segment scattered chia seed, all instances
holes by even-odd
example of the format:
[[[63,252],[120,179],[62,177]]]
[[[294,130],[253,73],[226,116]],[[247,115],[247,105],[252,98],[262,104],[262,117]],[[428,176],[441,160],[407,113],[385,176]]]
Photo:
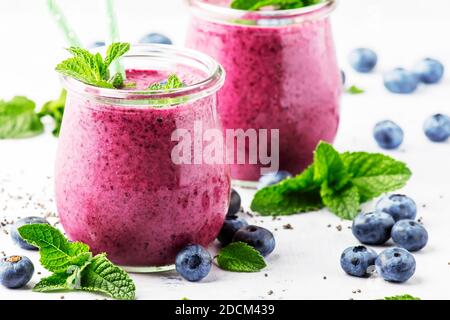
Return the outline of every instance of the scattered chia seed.
[[[268,293],[268,295],[271,295],[275,292],[273,290],[269,290]]]
[[[283,229],[288,230],[293,230],[294,229],[291,224],[288,223],[288,224],[283,225]]]
[[[342,225],[337,225],[336,227],[337,231],[342,231]]]
[[[323,276],[323,280],[327,280],[327,277],[325,276]]]
[[[330,227],[333,225],[329,224],[327,226],[328,228],[332,228]]]

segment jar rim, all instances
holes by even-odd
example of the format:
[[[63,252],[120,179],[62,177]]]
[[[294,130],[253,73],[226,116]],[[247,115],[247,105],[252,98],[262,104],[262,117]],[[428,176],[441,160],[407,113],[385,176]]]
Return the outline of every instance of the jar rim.
[[[216,18],[225,17],[238,20],[244,19],[250,21],[277,19],[286,19],[301,20],[312,15],[326,16],[332,11],[334,10],[337,5],[337,0],[324,0],[317,4],[294,9],[278,10],[271,10],[251,11],[226,7],[211,3],[207,3],[203,0],[186,0],[191,10],[199,12],[207,12]],[[241,25],[238,23],[231,23],[237,25]]]
[[[130,51],[123,56],[124,59],[143,58],[163,58],[166,60],[172,60],[176,64],[176,58],[188,60],[202,65],[207,69],[206,76],[199,81],[179,88],[147,91],[142,90],[102,88],[90,85],[69,76],[61,75],[61,80],[64,88],[70,92],[74,92],[83,96],[99,99],[113,99],[117,104],[126,101],[131,101],[143,100],[149,104],[153,101],[157,101],[162,99],[181,98],[188,96],[193,99],[197,99],[214,93],[220,89],[224,82],[225,78],[225,72],[222,66],[216,60],[209,56],[198,51],[177,46],[160,44],[136,44],[131,46]],[[104,50],[104,47],[99,47],[98,50]]]

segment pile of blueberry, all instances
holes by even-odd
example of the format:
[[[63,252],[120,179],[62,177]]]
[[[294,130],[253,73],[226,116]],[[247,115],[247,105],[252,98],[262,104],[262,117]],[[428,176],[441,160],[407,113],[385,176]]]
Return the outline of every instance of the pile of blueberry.
[[[34,273],[34,266],[30,259],[25,256],[15,255],[3,258],[0,262],[0,283],[5,287],[13,289],[20,288],[26,285],[32,277]],[[37,248],[24,241],[20,236],[18,232],[18,228],[27,224],[49,224],[46,219],[39,217],[28,217],[17,221],[16,223],[12,225],[10,232],[13,242],[23,249],[28,250],[37,250]]]
[[[391,237],[397,247],[389,248],[383,251],[378,255],[374,250],[361,245],[347,248],[342,254],[340,260],[341,266],[346,273],[353,276],[362,277],[369,277],[374,268],[383,279],[392,282],[405,282],[414,274],[416,267],[416,263],[414,257],[410,252],[414,252],[424,248],[428,241],[428,234],[425,228],[420,224],[414,220],[417,213],[417,208],[415,202],[410,198],[404,195],[394,194],[383,198],[377,203],[375,212],[365,213],[360,214],[353,220],[352,230],[353,234],[361,243],[369,245],[384,245]]]
[[[139,43],[143,44],[147,43],[162,44],[172,45],[173,44],[171,39],[166,36],[162,34],[153,32],[145,35],[139,40]],[[89,46],[89,48],[93,48],[102,47],[106,45],[107,44],[103,41],[94,41],[96,42],[92,42]]]
[[[249,225],[246,220],[237,215],[241,209],[241,199],[239,194],[233,188],[231,192],[230,204],[223,226],[217,238],[221,245],[224,247],[233,242],[244,242],[256,249],[264,257],[268,256],[275,248],[275,239],[272,233],[267,229],[253,225]],[[213,260],[209,252],[204,248],[197,244],[193,244],[186,247],[177,254],[175,267],[178,273],[184,278],[189,281],[199,281],[208,275],[211,269],[212,261]]]

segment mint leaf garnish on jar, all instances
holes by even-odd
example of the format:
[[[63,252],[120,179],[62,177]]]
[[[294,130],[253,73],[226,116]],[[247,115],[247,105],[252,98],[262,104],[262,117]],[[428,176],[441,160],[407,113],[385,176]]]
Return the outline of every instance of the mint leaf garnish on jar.
[[[300,8],[317,4],[323,1],[321,0],[234,0],[231,4],[231,8],[236,9],[243,10],[256,11],[266,7],[272,7],[277,10],[283,10]]]

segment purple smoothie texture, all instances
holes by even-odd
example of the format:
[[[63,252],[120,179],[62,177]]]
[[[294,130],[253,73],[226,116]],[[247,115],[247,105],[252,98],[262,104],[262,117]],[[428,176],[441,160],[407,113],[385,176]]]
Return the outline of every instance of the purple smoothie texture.
[[[117,264],[131,266],[160,266],[172,264],[178,251],[188,244],[194,243],[206,246],[215,239],[223,223],[228,206],[230,190],[230,172],[226,165],[190,164],[175,165],[171,158],[172,149],[178,143],[171,140],[172,131],[181,128],[193,131],[194,121],[201,121],[204,129],[217,128],[215,110],[216,96],[213,95],[175,106],[160,108],[110,105],[69,92],[58,148],[56,170],[56,196],[58,212],[63,226],[70,239],[87,243],[94,253],[106,252],[111,260]],[[127,70],[127,80],[137,82],[137,89],[142,89],[167,77],[166,73],[154,71]],[[193,80],[187,77],[181,77],[186,84]]]
[[[341,92],[341,81],[330,24],[328,17],[305,19],[303,22],[291,25],[277,26],[263,26],[264,21],[257,21],[258,25],[239,25],[234,22],[213,22],[198,16],[193,16],[188,34],[187,46],[210,55],[222,64],[227,73],[225,84],[219,92],[218,107],[223,129],[280,129],[280,169],[296,174],[300,172],[311,163],[314,149],[320,140],[333,141],[337,131],[339,120],[339,103]],[[258,180],[261,174],[261,164],[236,164],[231,166],[232,179],[252,181]],[[205,1],[223,6],[225,1]]]

